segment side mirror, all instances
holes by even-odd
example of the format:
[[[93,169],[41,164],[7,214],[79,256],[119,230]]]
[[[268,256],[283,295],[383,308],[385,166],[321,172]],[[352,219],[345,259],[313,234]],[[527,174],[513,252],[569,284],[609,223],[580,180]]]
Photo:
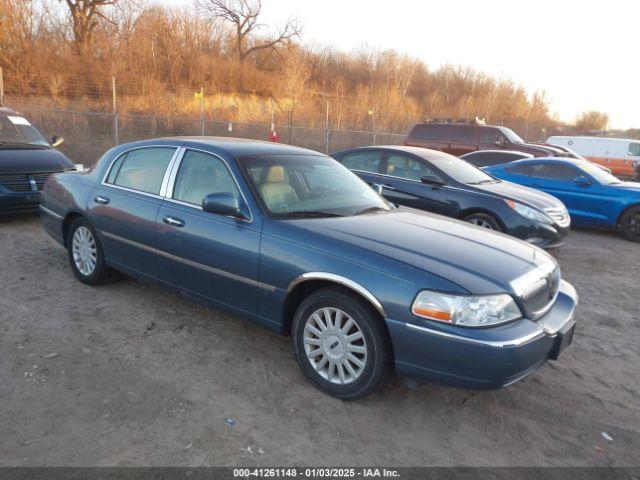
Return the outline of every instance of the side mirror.
[[[54,148],[59,146],[64,143],[64,138],[59,136],[54,136],[51,141],[51,146],[54,147]]]
[[[422,177],[421,178],[421,182],[435,187],[441,187],[445,185],[445,182],[444,182],[439,178],[435,176],[431,175],[427,175]]]
[[[230,216],[241,219],[245,219],[246,217],[242,212],[236,195],[228,192],[224,192],[218,193],[207,194],[202,201],[202,207],[203,211],[226,216]]]
[[[496,140],[494,143],[495,146],[499,147],[503,147],[507,144],[506,143],[504,139],[499,139],[501,140]]]
[[[587,177],[580,175],[574,179],[575,184],[581,187],[587,187],[592,184],[591,183],[591,182]]]

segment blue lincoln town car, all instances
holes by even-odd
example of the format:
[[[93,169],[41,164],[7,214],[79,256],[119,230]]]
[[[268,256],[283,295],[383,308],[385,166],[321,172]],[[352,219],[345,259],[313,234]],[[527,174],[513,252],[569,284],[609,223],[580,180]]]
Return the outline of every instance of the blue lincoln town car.
[[[44,228],[68,250],[72,270],[79,280],[92,286],[107,277],[111,269],[178,291],[292,336],[295,355],[304,375],[319,389],[338,398],[353,399],[367,395],[380,386],[392,371],[463,387],[499,388],[516,382],[550,359],[555,360],[572,339],[577,295],[572,286],[561,279],[559,267],[550,255],[534,246],[498,233],[440,216],[392,206],[353,173],[329,157],[310,150],[263,142],[234,139],[184,137],[151,140],[121,145],[108,151],[89,173],[57,173],[46,182],[41,206]]]

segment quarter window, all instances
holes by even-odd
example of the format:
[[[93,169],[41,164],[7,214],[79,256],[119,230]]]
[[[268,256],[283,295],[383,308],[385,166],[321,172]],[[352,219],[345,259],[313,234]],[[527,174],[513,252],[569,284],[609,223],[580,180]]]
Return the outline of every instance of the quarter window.
[[[629,155],[632,156],[640,156],[640,143],[630,143],[629,148]]]
[[[420,181],[421,177],[429,175],[439,177],[425,163],[409,156],[397,154],[391,154],[387,157],[386,174],[392,176],[416,181]]]
[[[163,178],[168,165],[172,157],[175,152],[175,148],[153,147],[133,150],[120,157],[112,166],[107,179],[107,183],[147,193],[159,195]]]
[[[201,205],[205,196],[214,193],[232,193],[239,198],[240,194],[231,173],[222,160],[206,153],[188,150],[182,159],[175,183],[173,198],[190,204]]]
[[[352,170],[374,173],[378,173],[380,169],[381,157],[381,152],[358,152],[354,153],[348,154],[342,158],[341,163],[346,167]]]

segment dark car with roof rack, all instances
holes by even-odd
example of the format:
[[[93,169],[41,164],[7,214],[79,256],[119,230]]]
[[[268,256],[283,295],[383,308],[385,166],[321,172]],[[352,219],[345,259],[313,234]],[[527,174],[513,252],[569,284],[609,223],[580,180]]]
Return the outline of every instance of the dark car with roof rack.
[[[549,157],[547,156],[574,158],[573,154],[555,146],[546,144],[527,143],[519,135],[509,128],[503,126],[487,125],[480,119],[468,121],[464,120],[437,119],[415,125],[406,138],[404,145],[422,147],[442,151],[456,156],[460,156],[478,150],[513,150],[531,154],[536,157]]]
[[[44,183],[51,174],[67,170],[75,170],[74,166],[68,158],[54,148],[63,142],[62,137],[54,137],[51,142],[47,141],[43,134],[23,116],[11,108],[0,108],[0,216],[37,211]]]

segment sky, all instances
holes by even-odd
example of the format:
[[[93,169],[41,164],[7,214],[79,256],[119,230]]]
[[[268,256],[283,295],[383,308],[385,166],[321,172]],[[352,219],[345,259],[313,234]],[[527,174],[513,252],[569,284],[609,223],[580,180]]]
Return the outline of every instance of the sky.
[[[546,90],[553,111],[564,121],[571,122],[581,111],[599,110],[610,114],[612,128],[640,128],[640,61],[638,57],[640,41],[640,0],[538,0],[532,1],[502,0],[263,0],[263,22],[272,26],[280,25],[289,17],[297,17],[303,26],[302,42],[329,45],[348,52],[365,46],[382,49],[393,49],[420,59],[432,70],[447,63],[465,65],[497,76],[509,78],[522,85],[531,93],[537,90]],[[155,0],[156,3],[178,6],[192,4],[191,0]]]

